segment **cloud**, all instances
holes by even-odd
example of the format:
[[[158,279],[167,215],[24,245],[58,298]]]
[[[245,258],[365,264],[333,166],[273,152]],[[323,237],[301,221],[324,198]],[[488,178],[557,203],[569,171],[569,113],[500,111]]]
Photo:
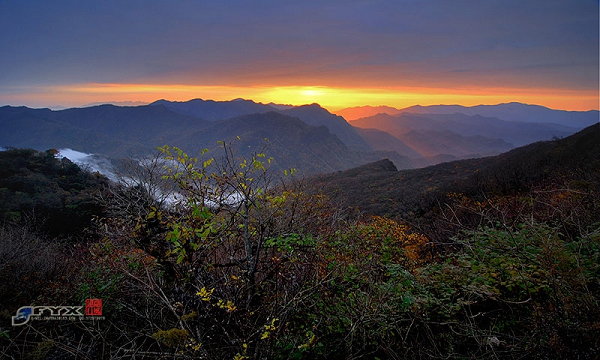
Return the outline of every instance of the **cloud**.
[[[388,86],[458,86],[561,87],[575,89],[597,88],[598,60],[598,1],[499,1],[447,0],[325,1],[282,2],[278,1],[129,1],[111,0],[100,2],[76,1],[13,1],[0,1],[0,48],[4,49],[0,77],[0,91],[17,86],[82,83],[136,83],[245,86],[259,85]]]
[[[61,149],[57,155],[58,158],[66,158],[83,168],[92,172],[98,172],[101,174],[114,181],[117,179],[114,168],[109,160],[98,155],[85,153],[67,148]]]

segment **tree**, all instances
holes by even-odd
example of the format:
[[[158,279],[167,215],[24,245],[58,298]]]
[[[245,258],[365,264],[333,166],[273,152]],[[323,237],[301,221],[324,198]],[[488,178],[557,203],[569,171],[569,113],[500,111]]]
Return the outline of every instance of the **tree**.
[[[232,144],[221,143],[222,152],[210,158],[205,150],[197,158],[188,156],[180,148],[161,147],[160,156],[130,168],[120,185],[104,196],[114,218],[105,220],[102,229],[110,247],[124,246],[123,239],[134,239],[134,244],[157,261],[143,263],[148,270],[146,277],[124,270],[127,281],[118,281],[124,286],[144,289],[148,298],[154,298],[167,307],[169,315],[146,320],[155,325],[147,332],[166,350],[188,351],[191,356],[200,351],[218,358],[253,356],[265,356],[270,353],[284,321],[299,308],[297,303],[308,282],[314,278],[315,267],[309,257],[314,256],[315,241],[313,235],[323,227],[319,206],[325,209],[323,200],[303,193],[301,182],[291,179],[294,170],[286,170],[282,176],[269,172],[270,159],[263,153],[254,153],[248,158],[237,158]],[[139,313],[155,313],[156,309],[138,309]],[[126,308],[138,307],[124,298]],[[158,202],[152,192],[162,197]]]

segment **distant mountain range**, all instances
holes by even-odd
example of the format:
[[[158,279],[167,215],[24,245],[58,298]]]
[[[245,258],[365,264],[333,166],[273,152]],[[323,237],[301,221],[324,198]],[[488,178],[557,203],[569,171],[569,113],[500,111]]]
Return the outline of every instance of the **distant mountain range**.
[[[348,122],[341,116],[332,114],[317,104],[298,106],[257,103],[249,100],[218,101],[196,99],[184,102],[161,100],[145,106],[124,106],[104,105],[55,111],[8,106],[0,107],[0,146],[38,149],[64,148],[116,158],[147,155],[156,151],[156,147],[164,145],[177,146],[193,156],[205,148],[217,151],[217,141],[229,142],[239,136],[241,140],[236,142],[240,155],[262,150],[265,145],[267,153],[275,159],[277,168],[296,168],[307,174],[338,171],[385,158],[391,159],[398,169],[414,168],[456,159],[498,154],[535,141],[567,136],[581,129],[584,122],[597,121],[598,112],[566,112],[520,104],[507,104],[484,107],[414,107],[400,110],[386,107],[362,108],[364,115],[371,111],[397,111],[394,115],[380,114]],[[551,121],[539,123],[541,112]],[[495,115],[512,116],[509,120]],[[466,114],[478,110],[483,114]]]
[[[204,120],[213,121],[227,119],[243,115],[258,113],[265,113],[271,111],[277,111],[277,107],[254,102],[250,100],[238,99],[230,101],[219,101],[196,99],[183,102],[175,102],[164,100],[158,100],[149,105],[161,105],[176,113],[197,117]]]
[[[478,115],[496,118],[506,121],[511,121],[537,123],[552,123],[581,129],[591,125],[599,121],[599,113],[597,110],[583,111],[574,111],[554,110],[546,107],[513,102],[495,105],[481,105],[469,107],[457,105],[444,105],[422,106],[418,105],[400,109],[384,106],[375,107],[371,106],[353,107],[340,110],[335,113],[350,121],[381,114],[396,115],[404,113],[421,114],[451,114]]]
[[[401,109],[386,107],[364,107],[347,109],[337,112],[351,118],[358,115],[365,116],[348,122],[352,125],[364,129],[375,129],[389,133],[401,141],[401,145],[391,141],[380,143],[378,150],[399,151],[403,147],[407,146],[426,159],[430,160],[430,164],[446,160],[486,156],[499,154],[516,147],[539,141],[568,136],[585,127],[599,122],[599,111],[575,112],[552,110],[544,107],[517,103],[489,106],[464,107],[456,105],[448,106],[444,105],[423,107],[417,106]]]
[[[453,150],[449,149],[446,153],[456,155],[483,152],[504,152],[516,146],[520,146],[537,141],[550,139],[554,137],[562,137],[570,135],[580,129],[552,123],[537,123],[506,121],[496,118],[477,115],[465,115],[460,113],[450,114],[424,114],[402,113],[398,115],[379,114],[349,122],[354,126],[361,128],[373,128],[387,132],[399,139],[423,155],[430,152],[439,153],[439,150],[432,149],[422,142],[424,136],[437,142],[435,134],[442,137],[439,142],[443,143],[444,133],[449,137],[455,137],[454,141],[450,139],[451,143],[461,145],[471,142],[471,146]]]

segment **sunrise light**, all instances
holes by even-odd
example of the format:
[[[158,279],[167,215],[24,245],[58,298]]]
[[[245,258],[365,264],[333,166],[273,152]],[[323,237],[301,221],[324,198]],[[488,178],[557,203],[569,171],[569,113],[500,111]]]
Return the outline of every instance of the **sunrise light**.
[[[64,106],[84,106],[92,103],[129,101],[149,103],[159,99],[165,99],[173,101],[185,101],[196,98],[224,101],[239,98],[250,99],[258,102],[297,105],[317,103],[331,111],[363,105],[385,105],[401,108],[414,105],[457,104],[468,106],[505,103],[514,101],[545,106],[553,109],[578,110],[599,109],[597,91],[504,88],[468,88],[462,89],[401,87],[395,88],[364,88],[312,86],[207,86],[172,84],[120,84],[88,83],[45,87],[28,88],[13,92],[7,99],[11,102],[33,106],[39,106],[36,101]]]

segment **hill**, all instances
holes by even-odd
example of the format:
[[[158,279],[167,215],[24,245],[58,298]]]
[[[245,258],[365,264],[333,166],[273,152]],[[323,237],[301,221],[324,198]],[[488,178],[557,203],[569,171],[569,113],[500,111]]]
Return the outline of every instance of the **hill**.
[[[369,151],[373,149],[368,142],[362,137],[355,127],[351,125],[342,117],[332,114],[317,104],[311,104],[280,111],[286,115],[296,117],[309,125],[318,126],[326,126],[332,134],[336,135],[349,149],[357,151]]]
[[[429,164],[440,163],[434,159],[442,155],[446,160],[496,155],[507,151],[513,148],[538,141],[564,137],[575,133],[579,128],[550,123],[537,123],[502,120],[498,118],[478,115],[467,115],[459,113],[449,114],[430,114],[402,113],[397,115],[379,114],[349,122],[354,126],[365,129],[373,128],[393,135],[398,141],[394,142],[388,141],[379,146],[389,150],[393,149],[404,155],[411,156],[407,148],[425,158],[430,158]],[[420,163],[426,163],[423,159]]]
[[[49,148],[68,148],[87,153],[98,154],[111,158],[140,157],[154,152],[157,146],[168,145],[180,147],[193,156],[205,148],[215,148],[218,141],[230,141],[238,137],[242,137],[243,151],[260,151],[267,138],[270,154],[279,161],[277,167],[294,168],[309,173],[334,171],[344,169],[391,156],[406,164],[402,157],[363,150],[369,147],[352,126],[318,106],[309,106],[286,110],[247,114],[232,118],[210,121],[172,111],[164,105],[156,103],[148,106],[126,107],[107,105],[54,111],[47,109],[35,109],[7,106],[0,108],[0,147],[30,148],[42,151]],[[185,103],[176,103],[170,107],[189,106],[195,110],[200,105],[220,111],[218,116],[260,109],[267,110],[273,108],[249,101],[215,102],[196,100]],[[328,129],[336,129],[337,133],[349,143],[356,144],[353,150]],[[317,126],[309,125],[297,118],[301,117]],[[282,114],[290,110],[295,117]],[[216,119],[217,113],[213,111],[212,119]]]
[[[389,133],[396,138],[396,142],[389,141],[379,146],[392,145],[389,149],[394,149],[404,155],[419,154],[412,157],[431,157],[441,155],[448,155],[453,158],[478,157],[489,155],[495,155],[509,150],[514,147],[512,144],[494,135],[493,129],[502,125],[492,125],[492,129],[488,131],[488,125],[494,120],[483,121],[479,124],[470,117],[463,116],[459,119],[433,119],[428,115],[403,114],[396,116],[392,116],[385,114],[379,114],[374,116],[357,120],[350,122],[355,126],[365,129],[372,128]],[[519,126],[514,126],[512,130],[514,131]]]
[[[65,158],[60,159],[56,157],[57,151],[51,150],[44,152],[39,152],[32,149],[9,149],[0,152],[0,227],[9,222],[26,224],[32,229],[37,228],[50,236],[81,236],[85,228],[89,227],[93,216],[100,216],[103,212],[101,207],[93,199],[93,195],[108,183],[107,179],[101,176],[84,171],[76,165]]]
[[[272,156],[280,161],[278,165],[300,169],[309,173],[340,170],[385,158],[391,159],[400,170],[419,167],[447,161],[498,154],[534,141],[567,136],[578,128],[556,124],[507,121],[495,117],[459,114],[425,114],[403,113],[393,116],[382,114],[348,123],[343,117],[332,114],[317,104],[293,107],[280,105],[266,105],[249,100],[217,101],[196,99],[184,102],[157,101],[150,105],[129,107],[108,105],[68,109],[57,111],[6,106],[0,108],[0,146],[35,149],[43,151],[49,148],[67,148],[111,158],[138,157],[153,153],[156,147],[164,145],[178,146],[194,155],[193,151],[214,146],[209,142],[216,139],[228,141],[239,136],[249,136],[245,146],[260,147],[266,138],[272,142]],[[254,128],[250,128],[238,118],[250,115]],[[297,123],[291,122],[291,117],[311,127],[300,131]],[[581,114],[565,112],[564,116],[573,116],[574,122],[578,122]],[[513,104],[506,112],[511,109],[518,112],[522,107]],[[277,123],[270,113],[282,114]],[[525,107],[532,111],[541,109]]]
[[[572,134],[581,129],[577,127],[572,127],[550,123],[534,123],[518,121],[506,121],[498,118],[478,115],[467,115],[459,113],[449,114],[431,114],[404,113],[394,116],[382,114],[351,121],[351,125],[363,128],[375,128],[389,133],[399,138],[411,131],[450,131],[465,136],[481,136],[489,138],[500,138],[514,146],[522,146],[536,141],[549,140],[555,137],[564,137]]]
[[[600,219],[600,127],[596,125],[569,137],[525,146],[496,157],[450,162],[418,170],[400,171],[388,159],[313,179],[313,186],[341,198],[367,215],[381,210],[398,219],[355,215],[320,194],[310,195],[299,181],[263,188],[263,168],[248,172],[237,163],[204,173],[201,162],[184,162],[189,170],[159,179],[176,181],[182,206],[153,206],[148,200],[147,182],[130,187],[104,183],[103,177],[83,172],[67,160],[56,159],[56,151],[10,150],[0,153],[0,206],[51,204],[56,222],[71,229],[91,218],[84,201],[91,190],[101,189],[103,211],[79,237],[48,239],[48,232],[33,232],[29,221],[3,223],[0,227],[0,305],[1,345],[7,358],[103,358],[128,357],[130,352],[150,358],[289,358],[308,359],[391,358],[439,359],[458,358],[595,358],[599,345]],[[324,127],[315,127],[275,111],[216,121],[209,135],[221,128],[225,137],[233,129],[243,131],[245,139],[269,131],[277,138],[290,133],[335,145],[327,151],[344,150],[343,144]],[[28,317],[24,304],[82,304],[109,317],[82,318],[64,322]],[[232,186],[243,199],[239,206],[211,206],[207,200],[230,193]],[[11,207],[6,216],[15,218],[25,213]],[[200,131],[189,135],[191,142],[205,135]],[[207,187],[207,177],[216,181]]]
[[[346,169],[361,163],[359,156],[349,150],[343,142],[335,136],[331,134],[325,126],[310,126],[296,118],[274,112],[246,115],[224,120],[216,121],[213,125],[200,130],[188,133],[177,139],[174,144],[191,154],[199,153],[202,149],[207,148],[213,153],[219,154],[217,141],[231,142],[239,136],[241,140],[234,142],[235,150],[242,156],[247,156],[254,152],[266,152],[267,156],[272,156],[275,160],[275,167],[281,169],[297,168],[303,174],[325,172]]]
[[[153,151],[156,147],[173,141],[191,128],[201,128],[211,124],[206,121],[173,112],[163,106],[149,106],[127,107],[108,105],[102,105],[86,108],[75,108],[57,111],[6,106],[0,108],[0,145],[6,147],[31,148],[42,151],[51,148],[69,148],[88,153],[95,153],[115,158],[142,155]]]
[[[347,123],[346,120],[329,112],[317,104],[298,106],[289,106],[272,104],[266,105],[248,100],[239,99],[230,101],[215,101],[209,100],[196,99],[184,102],[172,102],[164,100],[159,100],[150,105],[163,105],[171,110],[181,114],[193,116],[211,121],[223,120],[250,114],[260,114],[272,111],[277,111],[281,113],[292,117],[296,117],[307,124],[314,126],[324,126],[328,128],[331,133],[335,135],[347,146],[352,150],[361,151],[368,151],[372,150],[368,143],[358,134],[355,128]]]
[[[393,151],[413,159],[422,157],[422,155],[393,135],[388,132],[372,128],[364,128],[356,127],[357,131],[369,144],[374,150],[387,151]]]
[[[593,125],[569,137],[552,141],[539,142],[515,149],[497,156],[448,162],[420,169],[397,171],[381,170],[377,167],[364,166],[358,171],[354,169],[320,176],[313,178],[313,186],[339,201],[343,201],[349,208],[357,208],[364,213],[389,216],[411,223],[432,235],[434,226],[432,213],[436,212],[448,199],[447,194],[460,194],[476,201],[483,201],[495,196],[512,196],[527,193],[535,188],[542,188],[551,184],[565,184],[565,187],[574,186],[582,186],[589,190],[600,188],[600,125]],[[596,207],[594,211],[600,211],[600,207]],[[599,214],[589,213],[592,217]]]

